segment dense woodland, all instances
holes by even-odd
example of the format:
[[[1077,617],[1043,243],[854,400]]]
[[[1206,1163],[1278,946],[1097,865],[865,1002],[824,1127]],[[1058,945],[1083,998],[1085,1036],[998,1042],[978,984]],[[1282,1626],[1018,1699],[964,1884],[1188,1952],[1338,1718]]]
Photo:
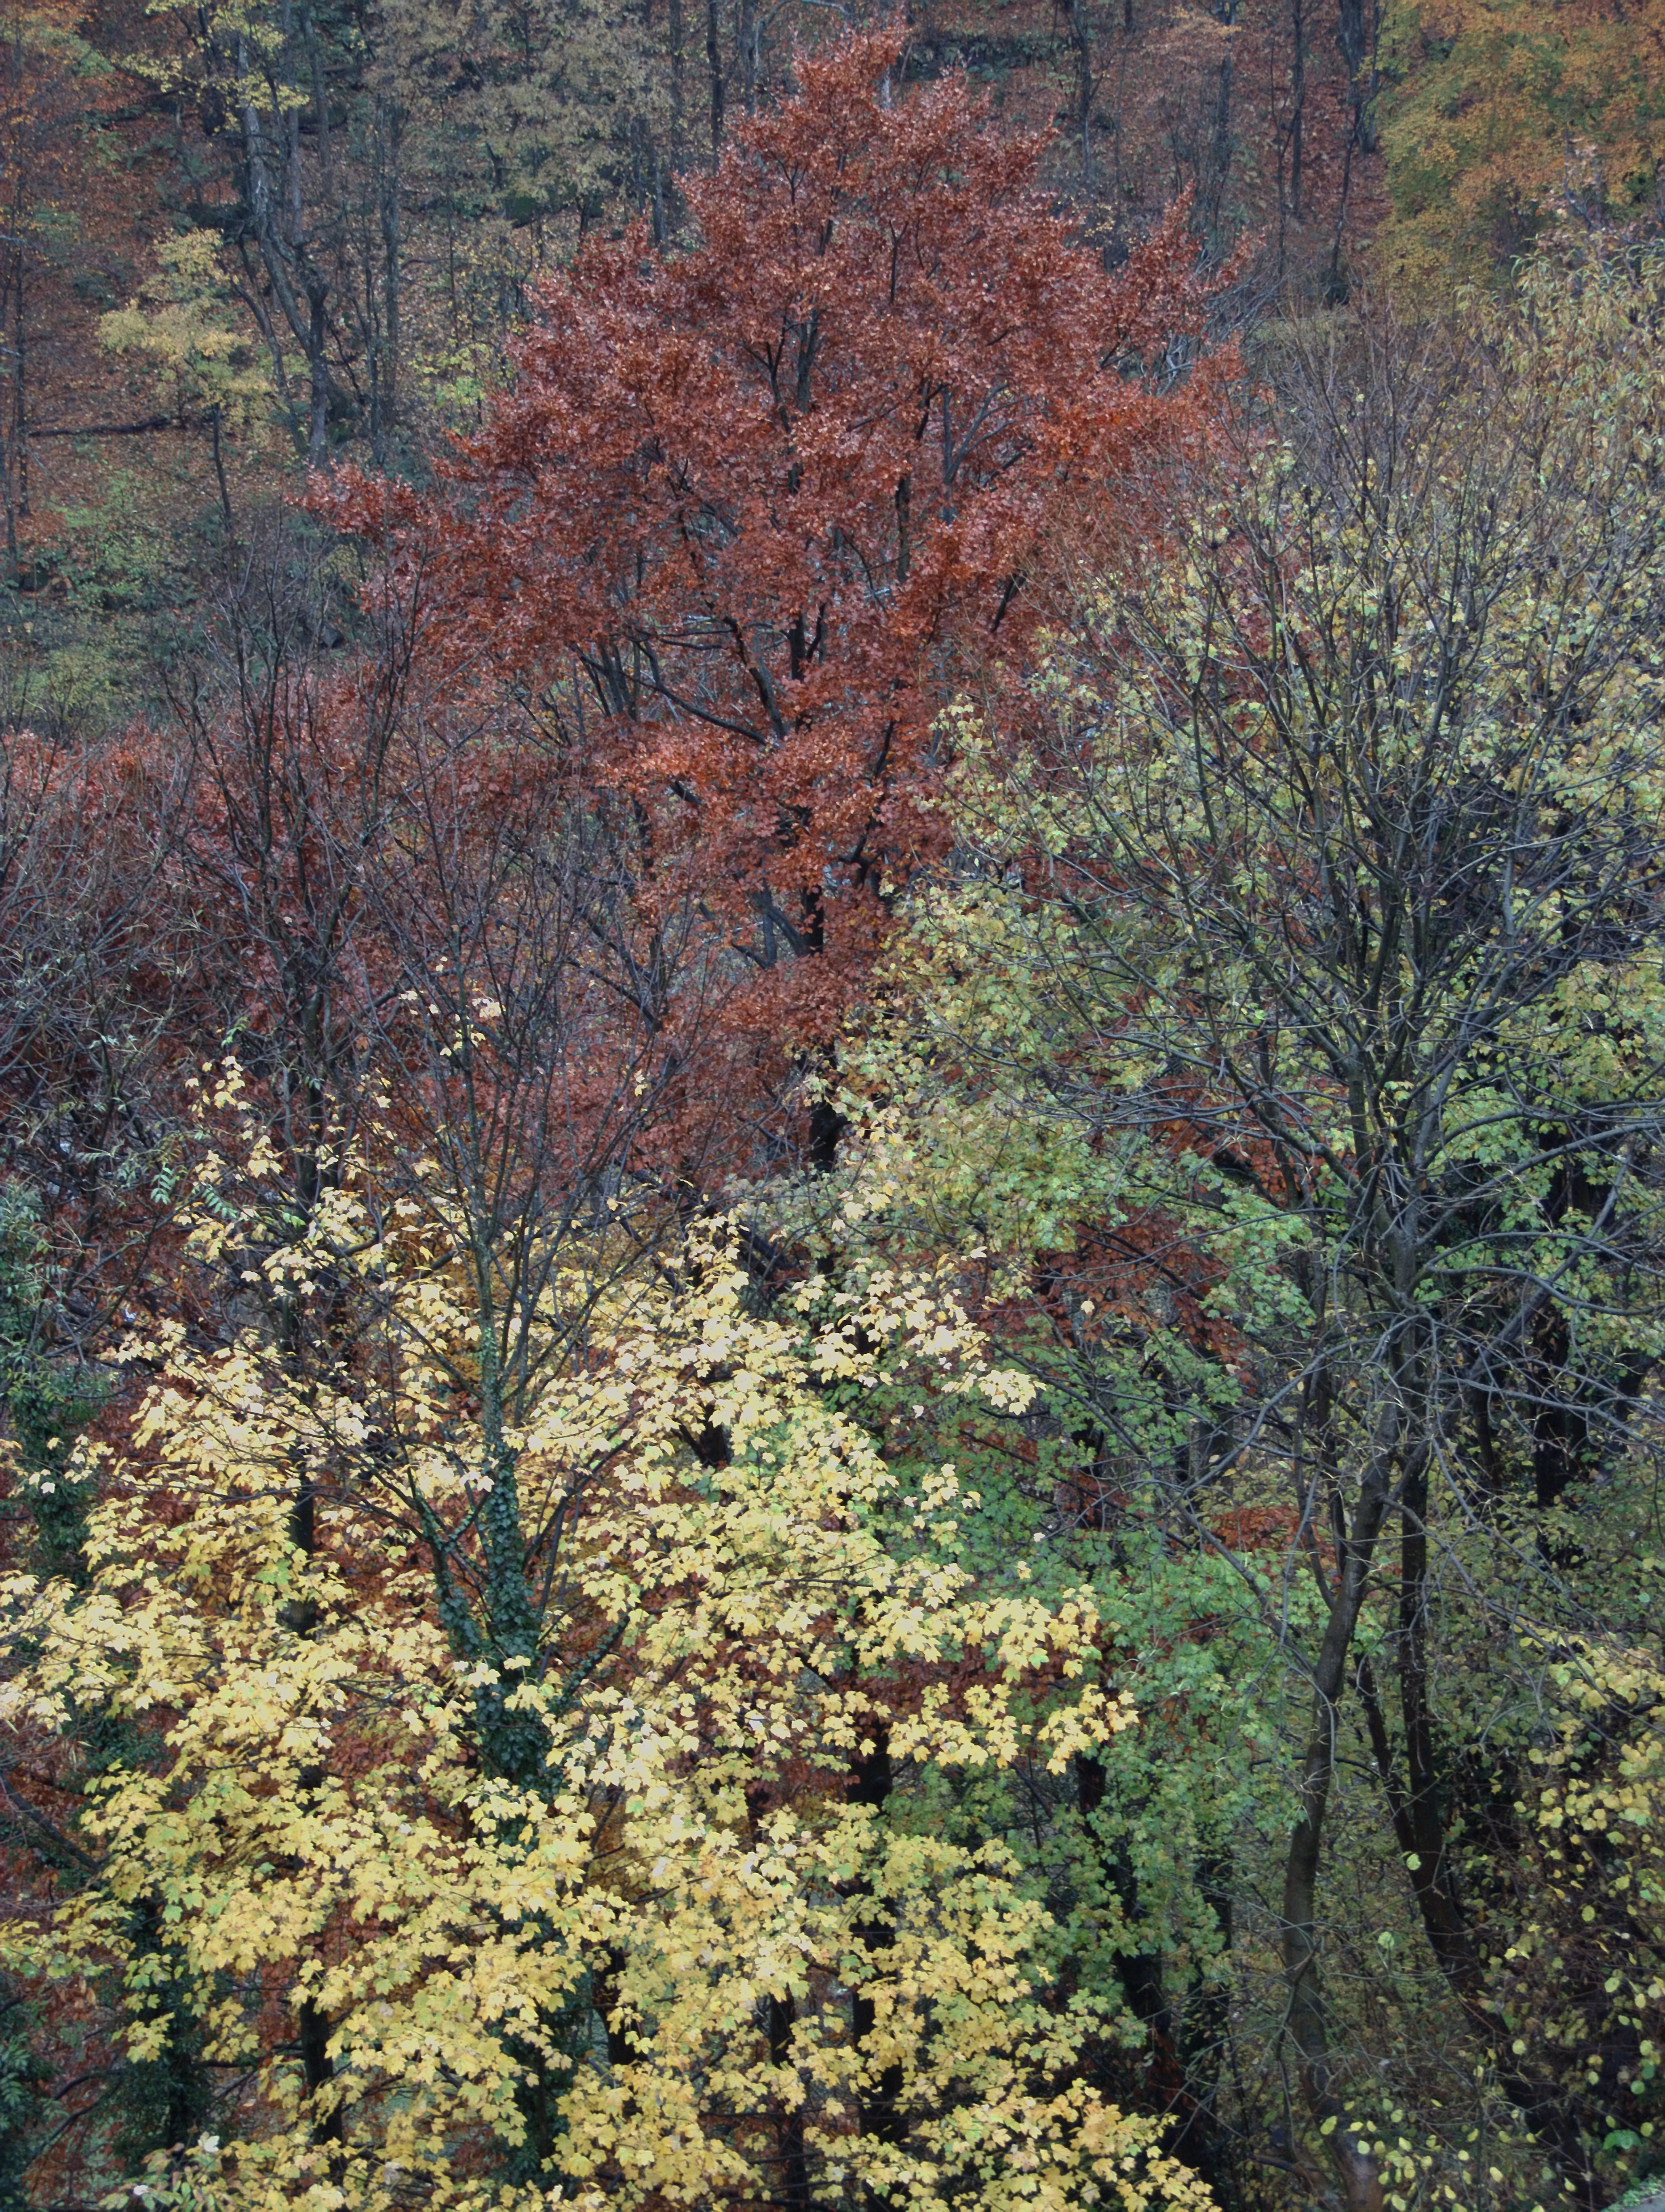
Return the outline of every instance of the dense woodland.
[[[917,0],[876,20],[834,0],[12,0],[0,54],[0,2212],[1595,2212],[1665,2176],[1665,5],[1649,0]]]

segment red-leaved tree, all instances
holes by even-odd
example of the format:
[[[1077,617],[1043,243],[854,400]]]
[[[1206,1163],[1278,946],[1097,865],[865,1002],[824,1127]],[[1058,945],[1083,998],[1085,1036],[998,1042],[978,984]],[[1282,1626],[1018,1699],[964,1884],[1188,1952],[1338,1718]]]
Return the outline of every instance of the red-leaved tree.
[[[714,175],[686,185],[701,244],[680,258],[658,256],[644,228],[591,246],[542,291],[508,392],[427,500],[352,478],[328,502],[347,526],[388,534],[394,581],[421,567],[433,649],[450,657],[459,680],[512,684],[555,720],[576,786],[611,816],[634,897],[702,910],[717,938],[753,963],[743,1022],[758,1037],[808,1039],[844,1005],[881,924],[885,894],[929,847],[933,830],[915,803],[931,779],[933,727],[947,699],[994,656],[1020,656],[1042,603],[1035,573],[1058,531],[1090,523],[1111,561],[1160,521],[1162,467],[1204,419],[1200,385],[1166,390],[1135,370],[1200,314],[1191,246],[1176,219],[1113,276],[1038,196],[1039,139],[1001,140],[958,77],[892,100],[893,44],[869,34],[800,63],[798,95],[740,130]]]

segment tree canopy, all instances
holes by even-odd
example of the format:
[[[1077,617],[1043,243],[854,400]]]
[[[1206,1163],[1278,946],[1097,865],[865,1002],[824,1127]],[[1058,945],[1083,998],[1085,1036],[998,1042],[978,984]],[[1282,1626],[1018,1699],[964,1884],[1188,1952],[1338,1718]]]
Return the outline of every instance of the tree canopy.
[[[1072,4],[996,70],[958,17],[809,26],[758,8],[237,5],[18,23],[8,59],[15,228],[0,239],[0,464],[18,645],[0,750],[0,2212],[1600,2212],[1665,2166],[1665,1664],[1658,1644],[1665,962],[1661,538],[1665,257],[1635,194],[1553,185],[1548,129],[1645,148],[1646,39],[1583,17],[1410,32],[1359,8]],[[64,300],[50,364],[57,422],[30,381],[43,301]]]

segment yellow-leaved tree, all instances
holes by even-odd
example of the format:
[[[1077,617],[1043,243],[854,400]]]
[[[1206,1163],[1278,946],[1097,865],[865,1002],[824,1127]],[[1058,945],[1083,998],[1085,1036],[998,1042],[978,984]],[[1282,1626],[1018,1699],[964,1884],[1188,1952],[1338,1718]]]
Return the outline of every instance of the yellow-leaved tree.
[[[231,526],[231,502],[222,458],[222,435],[239,435],[257,444],[275,413],[271,388],[236,301],[234,287],[220,266],[221,248],[211,234],[196,230],[162,240],[157,248],[158,272],[124,307],[100,318],[100,338],[106,351],[128,356],[148,369],[152,396],[182,429],[206,429],[225,520]]]
[[[980,1500],[956,1466],[885,1450],[886,1407],[965,1407],[969,1421],[1020,1417],[1032,1386],[992,1363],[945,1269],[815,1277],[768,1294],[741,1263],[745,1243],[721,1228],[645,1275],[592,1273],[582,1336],[570,1331],[557,1277],[539,1310],[569,1349],[542,1364],[534,1316],[513,1350],[537,1388],[500,1387],[511,1341],[483,1305],[439,1206],[407,1199],[380,1214],[343,1164],[311,1219],[260,1257],[249,1215],[223,1184],[203,1218],[198,1254],[258,1277],[285,1310],[330,1314],[305,1358],[281,1329],[204,1352],[181,1325],[131,1352],[157,1370],[127,1442],[104,1452],[81,1581],[15,1578],[6,1590],[15,1646],[33,1655],[4,1690],[5,1715],[76,1805],[74,1875],[8,1939],[9,1965],[106,2004],[129,2060],[196,2067],[207,2124],[150,2178],[163,2196],[229,2206],[892,2204],[1044,2208],[1203,2204],[1207,2191],[1160,2153],[1158,2128],[1104,2103],[1080,2060],[1104,2008],[1057,1996],[1062,1937],[1039,1880],[984,1805],[990,1777],[1054,1772],[1135,1723],[1127,1691],[1107,1676],[1090,1589],[1043,1588],[1022,1557],[972,1576],[960,1555]]]

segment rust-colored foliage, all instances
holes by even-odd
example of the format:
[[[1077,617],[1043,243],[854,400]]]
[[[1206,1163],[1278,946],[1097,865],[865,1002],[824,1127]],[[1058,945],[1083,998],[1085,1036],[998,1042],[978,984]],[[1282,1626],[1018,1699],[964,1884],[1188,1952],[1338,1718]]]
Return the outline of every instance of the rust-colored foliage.
[[[539,689],[584,783],[614,805],[637,879],[662,900],[694,895],[736,947],[772,977],[766,1022],[813,1034],[835,1009],[881,919],[884,893],[939,833],[917,804],[931,782],[932,723],[951,691],[996,654],[1021,652],[1039,604],[1028,582],[1049,539],[1074,510],[1090,509],[1124,545],[1153,523],[1152,469],[1197,422],[1197,401],[1128,378],[1127,365],[1199,316],[1190,245],[1177,219],[1113,276],[1037,196],[1041,140],[999,141],[960,80],[893,98],[889,41],[864,35],[801,66],[799,95],[740,130],[714,176],[687,186],[703,243],[681,259],[656,257],[644,228],[592,246],[541,295],[538,321],[518,347],[515,386],[458,457],[439,500],[397,499],[360,478],[330,502],[338,519],[360,528],[391,522],[397,561],[427,575],[430,635],[458,666]]]

